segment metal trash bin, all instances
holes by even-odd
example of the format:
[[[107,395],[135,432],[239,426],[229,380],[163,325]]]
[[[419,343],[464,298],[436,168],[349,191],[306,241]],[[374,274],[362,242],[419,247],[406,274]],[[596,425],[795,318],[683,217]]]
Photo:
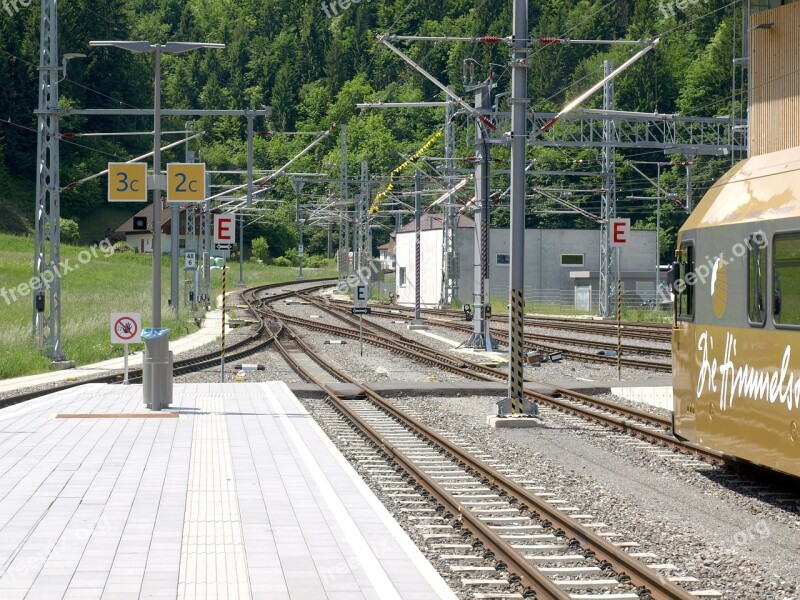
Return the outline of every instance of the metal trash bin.
[[[172,398],[173,355],[169,350],[169,340],[170,328],[145,328],[142,333],[142,338],[145,344],[143,367],[143,388],[144,404],[152,410],[157,411],[170,406]]]

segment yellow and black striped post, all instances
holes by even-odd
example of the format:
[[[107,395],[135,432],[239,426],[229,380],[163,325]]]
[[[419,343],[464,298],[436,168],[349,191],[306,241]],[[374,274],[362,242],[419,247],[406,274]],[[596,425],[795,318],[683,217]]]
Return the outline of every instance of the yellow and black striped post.
[[[617,321],[618,329],[617,360],[618,380],[621,380],[621,362],[622,352],[621,329],[622,301],[622,289],[621,280],[618,278],[617,285]]]
[[[227,278],[227,265],[222,268],[222,317],[221,322],[222,322],[221,345],[221,382],[225,384],[225,362],[226,340],[226,316],[227,300],[226,296]]]
[[[524,414],[524,392],[523,388],[524,376],[523,370],[524,360],[524,298],[522,289],[513,289],[509,337],[510,341],[510,378],[509,395],[512,414]]]

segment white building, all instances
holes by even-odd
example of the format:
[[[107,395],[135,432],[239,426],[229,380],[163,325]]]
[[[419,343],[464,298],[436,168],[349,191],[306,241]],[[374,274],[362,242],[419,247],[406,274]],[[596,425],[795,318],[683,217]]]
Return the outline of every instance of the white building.
[[[396,267],[396,234],[391,231],[389,242],[378,247],[379,256],[378,259],[379,268],[384,271],[394,271]]]
[[[527,301],[537,303],[553,303],[590,312],[596,310],[599,293],[600,267],[600,229],[527,229],[525,235],[524,292]],[[651,230],[633,230],[630,235],[630,242],[621,253],[620,274],[626,304],[635,305],[654,298],[657,267],[656,232]],[[441,216],[425,215],[422,220],[421,239],[421,272],[420,293],[422,306],[438,306],[441,300],[442,286],[443,235]],[[463,303],[473,303],[475,230],[473,220],[461,216],[455,235],[455,297]],[[397,234],[397,257],[396,288],[400,304],[413,305],[415,301],[415,230],[412,221]],[[489,245],[489,292],[491,296],[504,297],[508,295],[509,281],[509,229],[491,229]],[[616,272],[610,275],[616,281]]]
[[[116,229],[116,233],[125,235],[125,241],[139,253],[152,253],[153,237],[153,208],[151,203]],[[171,207],[161,210],[161,242],[162,254],[169,254],[171,246],[172,222],[172,212]],[[185,210],[180,210],[179,246],[181,249],[185,248]],[[146,229],[134,229],[134,221],[142,218],[146,219]],[[196,229],[199,231],[199,221]]]

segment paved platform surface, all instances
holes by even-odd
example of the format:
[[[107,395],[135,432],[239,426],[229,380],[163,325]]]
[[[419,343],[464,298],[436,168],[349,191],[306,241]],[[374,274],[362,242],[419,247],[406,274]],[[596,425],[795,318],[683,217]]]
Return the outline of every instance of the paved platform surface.
[[[24,388],[57,383],[63,383],[73,378],[96,377],[124,369],[124,358],[121,357],[62,371],[53,371],[29,376],[0,380],[0,393],[13,391]],[[179,354],[191,351],[211,343],[221,336],[222,318],[222,310],[211,310],[206,314],[201,328],[196,332],[170,342],[170,349],[177,359]],[[129,354],[129,368],[141,366],[143,359],[143,351]],[[225,331],[230,332],[231,328],[227,326]],[[218,302],[221,306],[221,295]]]
[[[86,385],[0,411],[0,598],[7,600],[176,598],[300,600],[415,600],[456,597],[283,383],[249,384],[188,384],[175,386],[173,408],[146,419],[140,386]]]

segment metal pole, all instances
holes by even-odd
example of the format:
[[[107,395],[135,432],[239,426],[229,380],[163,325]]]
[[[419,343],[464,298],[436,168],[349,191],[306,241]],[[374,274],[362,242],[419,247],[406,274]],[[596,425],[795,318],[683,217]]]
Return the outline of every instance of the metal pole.
[[[303,269],[304,248],[303,239],[303,230],[304,220],[301,216],[298,221],[299,227],[298,257],[299,265],[298,280],[304,280]],[[298,200],[299,203],[299,197]]]
[[[153,241],[152,245],[153,259],[152,307],[152,328],[161,328],[161,187],[160,183],[161,165],[161,61],[162,47],[157,45],[154,50],[155,66],[154,97],[154,152],[153,157],[154,165],[153,208]]]
[[[32,332],[39,345],[47,347],[49,357],[55,362],[67,361],[62,345],[61,283],[59,269],[60,259],[60,187],[59,144],[60,136],[59,81],[60,73],[58,49],[58,19],[57,0],[42,0],[40,18],[39,110],[38,123],[37,157],[38,161],[36,191],[37,198],[35,232],[34,280],[38,282],[34,287]],[[44,282],[49,290],[49,316],[45,315],[46,308]],[[49,258],[46,248],[49,240]]]
[[[347,124],[340,125],[340,169],[341,191],[341,200],[339,212],[340,223],[339,240],[339,281],[343,281],[349,272],[349,227],[348,204],[348,160],[347,137]]]
[[[253,182],[254,160],[254,123],[255,113],[252,111],[247,111],[247,132],[248,136],[247,155],[247,209],[252,208],[253,198]]]
[[[122,385],[129,385],[129,345],[125,343],[124,348],[124,377]]]
[[[228,267],[224,266],[222,269],[222,316],[221,323],[222,321],[221,344],[221,383],[225,384],[225,363],[226,341],[226,316],[227,300],[226,295],[227,271]]]
[[[421,317],[421,219],[422,213],[421,204],[422,188],[421,171],[416,167],[414,176],[415,190],[415,308],[414,319],[410,322],[409,327],[416,327],[424,326],[424,322]]]
[[[239,279],[238,286],[244,287],[246,284],[244,278],[244,224],[245,216],[244,212],[240,212],[239,215]]]
[[[170,243],[171,249],[170,253],[171,263],[171,292],[170,296],[171,306],[175,315],[179,315],[179,309],[180,305],[179,298],[179,279],[179,273],[180,255],[179,244],[180,222],[180,208],[177,202],[173,202],[171,209],[171,231]]]
[[[480,122],[475,122],[475,143],[476,161],[475,174],[476,208],[474,216],[475,228],[473,277],[473,303],[474,315],[472,336],[462,345],[471,348],[478,348],[490,351],[494,349],[489,326],[489,320],[486,315],[486,285],[489,277],[488,260],[489,230],[488,226],[489,204],[490,148],[486,138],[488,134]],[[482,113],[489,112],[491,96],[491,81],[475,87],[475,108]]]
[[[368,176],[368,163],[362,160],[361,167],[361,187],[359,224],[358,263],[356,269],[357,270],[366,265],[371,258],[371,246],[368,250],[368,244],[371,244],[370,226],[369,221],[369,206],[370,200],[369,195]]]
[[[363,358],[363,316],[359,315],[359,336],[360,350],[360,354]]]
[[[247,111],[247,133],[248,137],[247,150],[247,209],[252,208],[254,186],[253,182],[254,160],[254,123],[255,113],[252,111]],[[240,276],[238,285],[242,287],[246,286],[244,275],[244,212],[241,215],[239,238],[240,268]]]
[[[687,155],[686,168],[686,212],[687,214],[691,213],[692,209],[692,182],[691,163]]]
[[[298,257],[299,263],[298,280],[303,280],[303,257],[304,253],[303,238],[303,221],[300,208],[300,195],[305,183],[299,180],[295,179],[291,181],[295,191],[296,199],[296,220],[298,227]]]
[[[600,317],[611,317],[611,304],[613,297],[613,290],[612,277],[614,258],[613,248],[611,242],[610,220],[616,216],[616,177],[615,148],[613,144],[616,139],[613,119],[608,118],[603,120],[603,141],[608,143],[602,152],[602,165],[603,187],[601,198],[601,236],[599,308]],[[610,111],[614,109],[614,85],[612,80],[608,80],[603,87],[604,110]],[[613,62],[607,59],[604,63],[604,74],[607,78],[613,71]]]
[[[512,103],[511,169],[510,250],[509,302],[510,308],[509,333],[509,359],[508,396],[510,400],[512,414],[524,411],[523,369],[524,351],[524,264],[526,259],[524,240],[525,233],[527,117],[528,35],[528,0],[514,0],[513,12]]]
[[[657,202],[656,241],[656,268],[655,289],[654,298],[657,306],[659,296],[660,274],[660,215],[661,195],[661,191],[658,190]],[[660,163],[657,167],[657,182],[660,189],[660,170],[661,166]]]
[[[206,306],[210,306],[211,280],[210,260],[211,256],[211,230],[212,226],[211,213],[211,201],[209,198],[204,204],[203,210],[204,230],[204,252],[203,293]],[[210,197],[210,188],[211,176],[209,172],[206,179],[206,197]]]
[[[618,291],[617,298],[617,324],[618,328],[617,345],[617,360],[618,380],[621,380],[621,355],[622,351],[621,334],[621,325],[622,303],[622,290],[621,281],[618,277],[617,286]]]

